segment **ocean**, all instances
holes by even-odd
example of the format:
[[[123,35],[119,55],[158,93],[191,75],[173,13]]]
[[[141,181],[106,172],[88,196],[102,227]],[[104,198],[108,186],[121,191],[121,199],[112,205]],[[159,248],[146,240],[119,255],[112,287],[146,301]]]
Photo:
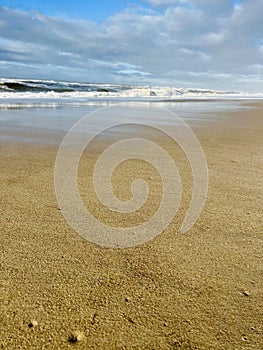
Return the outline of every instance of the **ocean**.
[[[0,78],[0,97],[1,107],[6,101],[17,99],[22,103],[22,100],[34,100],[36,104],[40,100],[44,103],[54,102],[61,103],[87,103],[95,100],[135,100],[154,101],[171,100],[200,99],[229,99],[262,98],[263,94],[253,94],[231,91],[220,91],[208,89],[181,88],[169,87],[164,87],[141,85],[129,85],[107,84],[68,82],[49,80],[29,80]]]

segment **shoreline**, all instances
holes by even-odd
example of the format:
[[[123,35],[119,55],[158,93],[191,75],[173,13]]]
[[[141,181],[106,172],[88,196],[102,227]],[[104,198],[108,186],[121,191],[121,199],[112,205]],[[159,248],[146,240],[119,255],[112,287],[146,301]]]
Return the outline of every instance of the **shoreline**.
[[[176,98],[168,98],[162,97],[158,98],[148,98],[144,97],[140,98],[133,97],[129,98],[121,97],[97,97],[87,99],[83,97],[78,98],[74,97],[59,97],[55,98],[45,97],[22,97],[0,98],[0,110],[9,110],[39,108],[72,108],[87,107],[91,105],[109,105],[117,103],[118,104],[158,104],[181,103],[185,104],[190,103],[220,103],[218,104],[227,103],[243,103],[248,104],[259,103],[263,101],[263,97],[232,97],[228,98],[224,97],[208,97],[210,98],[202,97]]]

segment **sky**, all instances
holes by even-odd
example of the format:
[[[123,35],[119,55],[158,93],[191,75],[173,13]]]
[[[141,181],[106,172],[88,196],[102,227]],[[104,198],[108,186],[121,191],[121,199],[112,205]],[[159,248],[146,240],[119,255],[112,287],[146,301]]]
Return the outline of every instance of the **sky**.
[[[56,0],[0,0],[0,76],[30,79],[52,79],[57,80],[151,85],[211,89],[233,91],[263,92],[263,0],[137,0],[133,1],[117,0],[80,1]]]

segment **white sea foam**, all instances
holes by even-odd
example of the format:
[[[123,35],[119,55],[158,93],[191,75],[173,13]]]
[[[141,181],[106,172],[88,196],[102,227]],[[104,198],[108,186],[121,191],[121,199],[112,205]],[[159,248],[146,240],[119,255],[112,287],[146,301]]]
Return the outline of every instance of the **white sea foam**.
[[[53,80],[34,80],[12,79],[2,78],[0,81],[0,103],[2,107],[6,103],[12,103],[12,104],[24,102],[29,100],[44,103],[73,103],[82,103],[94,100],[134,100],[158,101],[167,100],[187,100],[196,99],[200,100],[209,99],[263,99],[263,94],[253,94],[238,92],[219,91],[202,89],[148,86],[133,86],[113,84],[100,84],[88,83],[66,82],[57,82]]]

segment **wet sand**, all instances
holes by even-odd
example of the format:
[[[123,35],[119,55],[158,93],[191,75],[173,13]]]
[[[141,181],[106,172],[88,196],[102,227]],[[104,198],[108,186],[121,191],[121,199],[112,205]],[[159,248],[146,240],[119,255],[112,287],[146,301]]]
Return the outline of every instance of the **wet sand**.
[[[126,249],[106,249],[89,242],[78,235],[67,223],[58,207],[54,190],[54,166],[58,147],[51,144],[0,142],[1,166],[0,184],[1,240],[1,349],[150,349],[263,349],[263,343],[263,285],[262,281],[263,235],[262,211],[263,205],[263,102],[253,102],[250,109],[221,113],[209,123],[203,122],[194,129],[206,155],[209,172],[209,192],[204,210],[193,228],[185,235],[178,233],[191,197],[191,171],[181,151],[173,143],[157,134],[152,136],[175,158],[182,178],[184,194],[178,214],[168,228],[152,241],[138,247]],[[161,194],[160,179],[146,163],[135,161],[120,168],[113,179],[113,187],[122,200],[130,197],[130,181],[139,174],[149,182],[151,198],[139,215],[129,215],[126,219],[110,212],[99,204],[91,184],[92,169],[86,167],[93,164],[101,150],[107,146],[107,138],[96,140],[92,147],[85,152],[79,170],[79,186],[84,201],[97,218],[114,226],[121,222],[123,226],[133,225],[147,218],[158,206]]]

